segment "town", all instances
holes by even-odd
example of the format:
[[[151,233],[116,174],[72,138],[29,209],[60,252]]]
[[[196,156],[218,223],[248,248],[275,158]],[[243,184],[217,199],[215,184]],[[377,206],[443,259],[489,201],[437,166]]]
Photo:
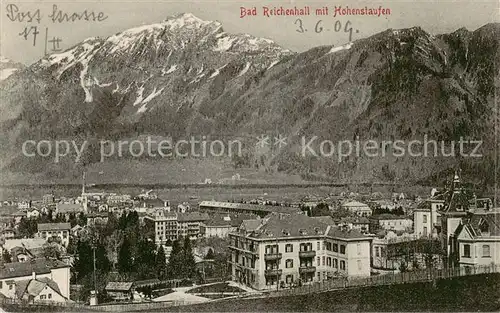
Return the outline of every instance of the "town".
[[[86,307],[110,304],[166,303],[170,305],[208,302],[219,298],[310,293],[312,288],[326,290],[362,284],[382,284],[393,281],[409,282],[420,273],[461,276],[477,273],[500,272],[500,208],[495,208],[493,199],[477,197],[461,179],[458,170],[442,188],[432,188],[426,197],[394,192],[385,195],[381,192],[332,194],[324,198],[306,197],[294,203],[268,200],[263,197],[230,201],[201,200],[195,205],[186,202],[175,204],[160,198],[153,189],[136,195],[89,191],[83,174],[81,195],[74,197],[46,193],[41,199],[18,199],[2,200],[0,210],[1,243],[0,304],[80,306]]]

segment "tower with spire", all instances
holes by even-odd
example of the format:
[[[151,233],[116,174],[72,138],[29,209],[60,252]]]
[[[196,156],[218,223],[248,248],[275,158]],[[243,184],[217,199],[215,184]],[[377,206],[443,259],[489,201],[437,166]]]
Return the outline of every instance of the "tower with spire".
[[[81,195],[84,212],[86,215],[88,212],[88,199],[87,194],[85,189],[86,183],[86,172],[84,169],[82,176],[82,191]]]
[[[439,212],[441,219],[441,245],[444,251],[446,251],[448,258],[448,265],[453,266],[458,260],[458,244],[456,236],[456,230],[461,225],[463,218],[467,216],[469,212],[473,212],[475,208],[475,196],[465,188],[459,175],[460,171],[456,170],[453,177],[445,193],[445,202],[443,208]]]

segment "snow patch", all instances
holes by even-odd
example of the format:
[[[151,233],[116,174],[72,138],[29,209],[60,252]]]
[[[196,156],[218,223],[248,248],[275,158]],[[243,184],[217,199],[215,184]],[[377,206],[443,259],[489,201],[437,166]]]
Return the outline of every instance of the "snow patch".
[[[134,103],[133,102],[133,106],[137,106],[136,105],[141,103],[143,102],[143,98],[144,86],[141,86],[137,91],[137,97]]]
[[[197,17],[190,13],[183,13],[185,14],[178,15],[167,19],[164,23],[165,25],[170,27],[171,29],[185,27],[189,28],[198,27],[204,26],[213,23],[210,21],[205,21]]]
[[[165,69],[162,69],[162,76],[166,74],[169,74],[177,70],[177,65],[175,64],[173,65],[169,68],[169,69],[165,71]]]
[[[227,37],[223,37],[225,38],[222,38],[217,41],[217,46],[212,50],[217,51],[226,51],[230,49],[235,41],[236,41],[236,38]]]
[[[7,78],[19,69],[15,68],[7,68],[9,69],[4,69],[0,70],[0,81],[1,81]]]
[[[130,29],[118,34],[112,36],[107,39],[106,42],[109,42],[114,45],[112,49],[108,52],[111,53],[120,52],[128,50],[133,47],[135,43],[141,39],[154,33],[164,29],[164,25],[157,23],[155,24],[145,25]]]
[[[274,61],[267,67],[267,71],[268,70],[278,63],[280,61],[278,60]]]
[[[215,70],[215,72],[211,74],[212,75],[208,78],[213,78],[218,75],[219,75],[220,71],[221,70],[227,66],[227,62],[226,64],[219,68]]]
[[[247,62],[245,66],[242,71],[241,71],[237,77],[239,77],[245,74],[249,69],[251,64],[249,63],[251,62]]]
[[[352,42],[341,46],[335,47],[334,47],[326,54],[335,53],[344,50],[349,50],[353,45],[353,43]]]
[[[164,89],[165,88],[161,88],[161,89],[157,91],[157,88],[155,87],[151,94],[142,101],[142,106],[138,109],[137,113],[142,113],[147,111],[147,104],[156,97],[161,94],[161,93]],[[142,97],[142,94],[141,95]]]
[[[89,87],[92,87],[92,79],[86,77],[88,70],[88,60],[82,60],[80,63],[82,64],[83,68],[81,72],[80,73],[80,84],[83,89],[84,89],[85,95],[85,99],[84,101],[88,103],[93,101],[93,98],[92,93]]]

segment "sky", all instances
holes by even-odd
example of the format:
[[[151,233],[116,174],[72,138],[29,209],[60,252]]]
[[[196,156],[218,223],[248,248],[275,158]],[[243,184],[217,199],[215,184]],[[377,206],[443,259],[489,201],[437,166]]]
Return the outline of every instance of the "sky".
[[[170,16],[182,13],[191,13],[203,20],[216,20],[221,22],[225,31],[231,33],[246,33],[259,37],[269,38],[285,48],[298,52],[322,45],[341,45],[349,42],[349,35],[343,30],[346,24],[354,30],[352,40],[363,38],[390,28],[397,29],[418,26],[433,34],[450,32],[462,27],[473,31],[485,24],[500,21],[500,0],[413,1],[392,0],[359,2],[342,0],[334,1],[306,1],[300,0],[278,1],[274,0],[262,1],[228,1],[201,0],[195,1],[168,1],[162,0],[152,1],[108,0],[64,1],[30,0],[2,0],[0,10],[0,55],[18,62],[30,64],[40,59],[46,51],[50,53],[55,44],[48,40],[60,38],[59,48],[65,50],[89,37],[107,37],[129,28],[161,22]],[[54,23],[50,18],[54,5],[60,10],[66,13],[80,13],[86,10],[108,17],[102,22],[79,21],[62,23]],[[300,17],[302,21],[298,22],[296,16],[277,16],[267,17],[262,15],[262,7],[281,7],[288,8],[310,6],[311,16]],[[333,16],[335,7],[347,7],[354,8],[377,8],[381,6],[391,11],[391,15],[379,16]],[[35,20],[29,22],[26,13],[23,22],[16,18],[14,22],[11,8],[17,8],[19,12],[40,12],[41,16],[40,23]],[[241,17],[241,7],[257,9],[257,16]],[[327,16],[315,16],[315,9],[328,6],[329,11]],[[298,32],[300,23],[308,31]],[[335,23],[341,27],[340,32],[335,32]],[[315,26],[319,22],[317,29],[323,28],[322,32],[315,32]],[[30,31],[26,39],[23,35],[25,30]],[[37,33],[35,42],[33,33],[36,29]]]

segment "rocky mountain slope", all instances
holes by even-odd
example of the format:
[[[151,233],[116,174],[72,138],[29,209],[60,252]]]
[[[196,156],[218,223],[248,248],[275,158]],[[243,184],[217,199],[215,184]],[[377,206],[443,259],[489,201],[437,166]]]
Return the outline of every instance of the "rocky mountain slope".
[[[46,158],[26,158],[20,154],[20,147],[26,139],[38,140],[71,139],[86,140],[132,138],[148,135],[177,139],[193,135],[240,139],[246,142],[244,156],[231,160],[237,167],[253,167],[258,170],[298,173],[309,179],[353,181],[418,181],[443,173],[459,164],[465,171],[487,173],[479,176],[485,184],[491,184],[493,167],[495,88],[498,89],[500,24],[488,24],[474,31],[460,29],[450,34],[432,36],[418,27],[386,31],[341,47],[325,46],[294,54],[269,40],[242,34],[227,34],[218,22],[203,21],[190,14],[182,14],[156,24],[130,29],[107,38],[90,38],[60,54],[49,56],[0,82],[0,126],[4,135],[1,144],[7,147],[0,152],[2,171],[45,171]],[[316,149],[321,140],[405,140],[422,139],[424,135],[433,140],[457,141],[462,137],[483,141],[484,158],[444,157],[393,157],[385,147],[386,155],[374,157],[353,154],[338,162],[337,154],[330,157],[301,156],[301,138],[320,137],[313,145]],[[287,145],[280,148],[273,145],[268,149],[255,149],[255,137],[262,134],[287,136]],[[84,164],[98,161],[97,146],[85,156]],[[75,164],[59,165],[65,171]]]

